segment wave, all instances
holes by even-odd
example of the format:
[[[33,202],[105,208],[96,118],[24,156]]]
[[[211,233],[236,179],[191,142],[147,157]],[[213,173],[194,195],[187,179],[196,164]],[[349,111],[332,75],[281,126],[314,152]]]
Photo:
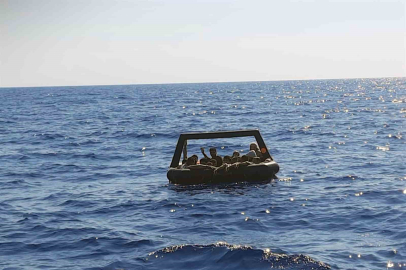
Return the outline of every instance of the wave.
[[[172,246],[150,253],[144,261],[148,265],[147,269],[241,269],[266,269],[273,268],[291,270],[297,269],[310,270],[322,270],[331,269],[331,267],[323,262],[317,261],[308,256],[300,254],[298,255],[290,255],[272,252],[268,249],[264,250],[260,249],[256,249],[249,246],[232,245],[224,242],[207,245],[182,245]]]

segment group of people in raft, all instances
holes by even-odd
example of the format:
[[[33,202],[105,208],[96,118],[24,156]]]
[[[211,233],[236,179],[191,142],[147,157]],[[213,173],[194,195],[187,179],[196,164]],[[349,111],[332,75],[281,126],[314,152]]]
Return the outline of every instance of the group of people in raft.
[[[198,156],[194,155],[182,161],[182,165],[178,165],[178,169],[214,169],[216,170],[223,169],[227,170],[235,168],[235,169],[253,164],[258,164],[264,161],[266,161],[257,144],[252,142],[250,145],[250,150],[247,154],[240,156],[240,152],[236,151],[233,152],[232,156],[226,156],[222,157],[217,154],[217,150],[213,147],[209,149],[211,157],[208,157],[205,152],[202,146],[201,151],[204,157],[198,161]]]

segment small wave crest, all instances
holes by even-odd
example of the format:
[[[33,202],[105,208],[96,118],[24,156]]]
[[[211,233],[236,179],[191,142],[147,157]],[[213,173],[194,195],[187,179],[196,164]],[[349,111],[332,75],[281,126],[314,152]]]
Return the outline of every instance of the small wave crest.
[[[290,255],[271,252],[269,249],[264,250],[260,249],[256,249],[249,246],[233,245],[223,242],[207,245],[180,245],[167,247],[149,254],[145,261],[153,269],[266,269],[273,268],[290,270],[297,269],[308,269],[321,270],[332,269],[329,265],[323,263],[315,260],[308,256],[304,255]]]

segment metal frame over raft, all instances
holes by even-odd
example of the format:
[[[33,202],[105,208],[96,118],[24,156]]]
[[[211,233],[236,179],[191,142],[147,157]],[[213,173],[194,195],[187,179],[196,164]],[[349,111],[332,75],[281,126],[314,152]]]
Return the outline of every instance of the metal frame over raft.
[[[274,161],[269,152],[259,131],[260,130],[241,130],[239,131],[207,132],[205,133],[186,133],[180,135],[172,161],[167,173],[168,180],[174,184],[188,185],[205,184],[231,183],[240,182],[258,182],[269,181],[276,178],[276,174],[279,170],[279,165]],[[261,158],[262,162],[258,164],[247,162],[239,162],[232,164],[224,164],[220,167],[216,167],[205,165],[191,165],[183,168],[178,167],[182,152],[184,153],[184,158],[187,158],[187,140],[212,139],[240,137],[254,136],[262,154]]]
[[[273,159],[271,156],[259,131],[260,130],[241,130],[237,131],[225,131],[217,132],[195,133],[186,133],[180,134],[176,148],[170,167],[175,169],[179,164],[182,152],[184,148],[187,144],[187,140],[213,139],[223,138],[246,137],[251,136],[255,137],[256,140],[264,159],[268,159],[269,157],[272,161]]]

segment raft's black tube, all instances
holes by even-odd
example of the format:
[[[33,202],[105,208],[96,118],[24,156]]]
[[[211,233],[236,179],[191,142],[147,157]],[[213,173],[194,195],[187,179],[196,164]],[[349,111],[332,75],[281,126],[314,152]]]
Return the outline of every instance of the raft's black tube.
[[[279,171],[279,165],[274,161],[264,163],[254,164],[244,167],[242,166],[230,171],[219,171],[214,169],[199,169],[198,170],[169,168],[167,175],[170,182],[176,184],[188,185],[189,184],[194,185],[198,184],[219,183],[244,182],[259,182],[275,178],[275,174]]]

